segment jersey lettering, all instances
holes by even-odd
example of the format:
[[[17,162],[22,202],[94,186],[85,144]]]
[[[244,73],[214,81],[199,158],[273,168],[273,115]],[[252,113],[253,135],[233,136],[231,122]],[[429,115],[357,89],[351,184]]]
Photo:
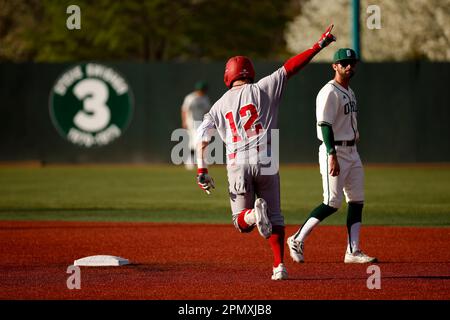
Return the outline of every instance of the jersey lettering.
[[[233,113],[230,110],[225,116],[229,123],[231,129],[232,135],[232,139],[233,143],[238,142],[241,140],[240,136],[238,135],[236,125],[234,121]]]
[[[350,101],[350,102],[345,104],[344,107],[344,114],[346,115],[351,112],[358,112],[358,110],[355,102],[354,101]]]
[[[258,118],[258,114],[257,109],[253,104],[250,104],[240,108],[239,113],[240,117],[243,118],[249,116],[246,122],[244,123],[243,127],[245,131],[247,137],[252,137],[258,135],[263,128],[260,123],[255,123],[256,119]],[[232,140],[234,143],[242,140],[238,133],[232,112],[230,110],[225,116],[229,123],[232,135]]]
[[[259,134],[259,131],[262,130],[262,126],[260,123],[254,124],[254,123],[258,117],[258,113],[256,108],[252,103],[241,108],[239,112],[240,116],[243,117],[250,115],[250,116],[244,125],[244,129],[247,135],[247,137],[252,137]]]

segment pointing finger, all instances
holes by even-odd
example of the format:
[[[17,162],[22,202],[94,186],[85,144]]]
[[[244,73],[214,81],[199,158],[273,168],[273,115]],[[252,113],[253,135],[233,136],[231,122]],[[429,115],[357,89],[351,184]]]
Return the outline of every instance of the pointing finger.
[[[334,26],[334,24],[332,24],[327,28],[326,33],[330,33]]]

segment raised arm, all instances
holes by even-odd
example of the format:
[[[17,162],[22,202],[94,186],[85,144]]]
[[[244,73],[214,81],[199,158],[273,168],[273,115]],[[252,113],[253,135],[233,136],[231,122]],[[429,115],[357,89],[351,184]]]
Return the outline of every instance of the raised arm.
[[[327,29],[322,35],[318,42],[315,43],[312,47],[297,55],[287,60],[284,65],[288,78],[295,74],[311,61],[312,58],[320,51],[327,46],[332,42],[336,40],[335,36],[330,33],[334,25],[330,25]]]

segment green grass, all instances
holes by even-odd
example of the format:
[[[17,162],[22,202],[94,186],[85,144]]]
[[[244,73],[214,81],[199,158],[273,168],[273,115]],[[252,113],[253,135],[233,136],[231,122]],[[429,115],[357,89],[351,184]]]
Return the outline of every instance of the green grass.
[[[216,182],[217,189],[209,197],[196,186],[195,173],[175,166],[50,166],[48,167],[0,167],[0,220],[77,220],[102,221],[204,222],[230,223],[231,219],[227,189],[226,172],[224,166],[216,166],[210,170]],[[450,226],[450,166],[443,166],[391,167],[366,166],[366,201],[363,218],[364,223],[370,225],[401,225]],[[322,201],[321,179],[317,166],[283,166],[280,171],[281,183],[282,208],[287,224],[299,224],[303,222],[311,210]],[[339,211],[325,220],[323,224],[344,224],[346,217],[346,204]]]

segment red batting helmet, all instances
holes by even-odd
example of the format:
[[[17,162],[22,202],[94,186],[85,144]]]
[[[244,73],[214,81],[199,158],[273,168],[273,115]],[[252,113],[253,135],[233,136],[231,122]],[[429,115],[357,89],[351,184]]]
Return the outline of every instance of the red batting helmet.
[[[225,83],[228,88],[231,88],[233,82],[240,79],[250,79],[252,83],[255,77],[255,73],[254,69],[253,64],[250,59],[244,56],[236,56],[229,59],[225,67],[224,80]]]

